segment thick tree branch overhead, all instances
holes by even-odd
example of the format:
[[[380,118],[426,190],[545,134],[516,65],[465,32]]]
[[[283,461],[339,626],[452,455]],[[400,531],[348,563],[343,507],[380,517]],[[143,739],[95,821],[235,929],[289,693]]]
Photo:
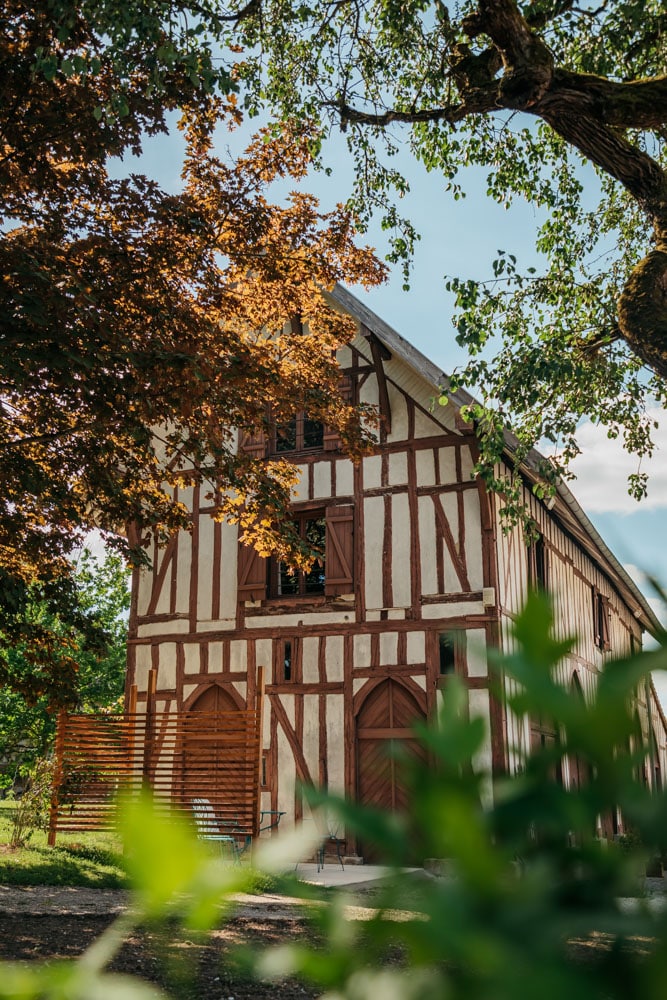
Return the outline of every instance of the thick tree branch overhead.
[[[258,15],[247,18],[233,36],[247,46],[235,71],[251,106],[268,105],[282,119],[302,115],[319,122],[323,133],[342,125],[357,169],[352,201],[362,225],[379,207],[385,227],[399,224],[390,259],[410,258],[415,234],[392,200],[405,194],[407,183],[388,156],[406,144],[427,170],[441,173],[450,192],[465,188],[465,166],[486,167],[489,196],[505,205],[522,198],[536,206],[536,246],[541,264],[538,274],[522,271],[510,248],[495,260],[488,284],[454,276],[448,285],[457,298],[457,338],[472,355],[461,381],[479,385],[500,420],[511,417],[529,442],[545,436],[564,443],[559,473],[576,450],[576,425],[583,414],[609,424],[639,456],[651,450],[648,406],[664,403],[667,374],[667,189],[663,137],[667,121],[667,33],[663,0],[474,0],[397,4],[368,0],[332,4],[326,0],[275,0]],[[493,341],[502,345],[492,364],[484,353]],[[630,486],[639,497],[646,485],[639,475]]]

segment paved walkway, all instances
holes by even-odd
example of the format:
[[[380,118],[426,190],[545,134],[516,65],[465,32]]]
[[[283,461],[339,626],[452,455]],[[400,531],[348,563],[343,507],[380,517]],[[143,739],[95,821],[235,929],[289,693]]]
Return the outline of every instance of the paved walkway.
[[[77,916],[118,914],[127,907],[130,897],[128,891],[79,887],[28,886],[0,886],[0,915],[46,916],[63,915]],[[376,866],[346,866],[344,871],[337,865],[327,863],[319,873],[315,864],[303,863],[298,866],[297,875],[301,881],[309,884],[329,887],[366,888],[372,884],[381,882],[388,873],[387,869]],[[240,905],[237,912],[241,916],[261,916],[266,919],[282,919],[294,917],[296,908],[304,905],[301,900],[276,894],[258,895],[243,894],[236,897]]]
[[[0,915],[49,916],[113,916],[123,911],[129,903],[130,895],[128,891],[77,887],[21,886],[0,886]],[[330,887],[344,887],[351,891],[369,889],[374,883],[379,884],[390,873],[388,869],[372,865],[346,867],[344,871],[337,865],[327,863],[319,873],[315,864],[302,863],[298,867],[297,874],[300,880],[308,884]],[[304,904],[300,899],[277,894],[266,893],[261,895],[239,894],[236,898],[239,905],[236,914],[241,917],[281,920],[296,918]],[[646,879],[645,891],[651,906],[661,909],[667,906],[667,879]],[[404,869],[406,875],[417,877],[430,877],[420,869]],[[641,905],[638,899],[620,901],[623,908],[632,908]],[[355,916],[362,918],[372,912],[363,907],[353,907]]]

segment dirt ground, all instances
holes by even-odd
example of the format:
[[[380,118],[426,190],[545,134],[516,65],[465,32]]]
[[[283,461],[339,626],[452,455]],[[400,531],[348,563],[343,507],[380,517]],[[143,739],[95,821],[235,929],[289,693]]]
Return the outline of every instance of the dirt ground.
[[[173,1000],[314,1000],[322,991],[293,979],[268,983],[252,981],[242,971],[233,955],[236,945],[244,945],[255,952],[264,947],[304,939],[314,940],[294,901],[284,897],[267,895],[262,897],[242,897],[236,916],[203,939],[143,928],[131,936],[111,966],[113,971],[135,975],[163,987]],[[127,904],[127,894],[123,892],[39,887],[0,887],[0,959],[24,961],[74,958],[81,954]],[[610,943],[601,936],[595,940],[570,941],[573,956],[582,961],[592,961],[600,948],[608,949]],[[354,914],[360,918],[369,913],[364,904],[372,906],[377,889],[369,885],[360,889]],[[662,882],[659,887],[647,886],[650,896],[656,895],[661,905],[667,903]],[[651,946],[649,941],[636,941],[639,952]]]
[[[179,1000],[308,1000],[321,995],[318,991],[293,980],[276,983],[255,983],[240,972],[230,957],[230,948],[242,941],[253,948],[295,940],[307,932],[299,919],[269,919],[236,918],[220,929],[212,932],[204,942],[186,936],[168,943],[156,931],[142,930],[131,937],[111,966],[113,971],[135,975],[165,988],[168,993]],[[113,917],[97,914],[67,916],[0,915],[0,958],[7,960],[33,960],[77,957],[104,929]]]

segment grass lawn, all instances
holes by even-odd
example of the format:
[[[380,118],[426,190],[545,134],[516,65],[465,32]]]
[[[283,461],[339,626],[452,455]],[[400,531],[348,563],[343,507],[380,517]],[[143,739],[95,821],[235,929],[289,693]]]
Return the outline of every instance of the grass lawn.
[[[14,802],[0,801],[0,885],[31,885],[82,886],[98,888],[125,888],[130,884],[124,871],[120,841],[115,834],[100,832],[69,834],[58,834],[56,848],[49,848],[46,843],[47,835],[45,831],[35,831],[26,847],[14,851],[8,847],[11,836]]]
[[[58,833],[56,847],[47,847],[47,831],[35,831],[25,848],[10,849],[14,803],[0,799],[0,885],[82,886],[92,888],[130,888],[130,882],[125,872],[120,838],[113,833],[103,832],[85,832],[69,834]],[[255,871],[246,890],[251,893],[275,892],[280,890],[281,878]]]

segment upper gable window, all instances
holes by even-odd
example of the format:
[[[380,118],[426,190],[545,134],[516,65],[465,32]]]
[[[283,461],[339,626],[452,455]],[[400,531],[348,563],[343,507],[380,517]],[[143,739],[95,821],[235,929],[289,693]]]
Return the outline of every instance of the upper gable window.
[[[548,564],[546,543],[542,534],[539,534],[531,543],[528,548],[528,582],[531,589],[545,591],[548,586]]]
[[[592,601],[594,641],[596,646],[603,651],[609,651],[611,648],[611,643],[609,621],[611,613],[609,601],[596,587],[592,587]]]
[[[275,433],[275,452],[279,454],[315,449],[322,449],[324,445],[324,426],[321,422],[310,419],[305,413],[300,412],[287,422],[276,426]]]

